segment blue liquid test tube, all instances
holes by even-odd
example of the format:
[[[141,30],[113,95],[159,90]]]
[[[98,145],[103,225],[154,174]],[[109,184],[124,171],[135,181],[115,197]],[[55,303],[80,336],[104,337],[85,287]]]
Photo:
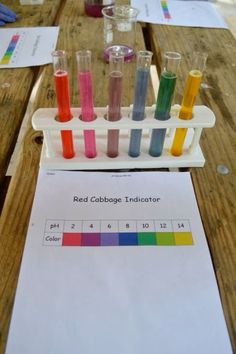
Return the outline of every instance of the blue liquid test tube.
[[[181,57],[180,53],[174,52],[166,52],[164,55],[164,66],[163,70],[161,74],[160,83],[157,97],[155,113],[154,118],[162,121],[170,119],[170,112],[176,83],[177,73],[178,68]],[[165,128],[160,129],[153,129],[152,132],[150,145],[149,150],[149,155],[156,157],[160,156],[162,153],[166,132]]]
[[[132,120],[136,121],[140,121],[144,119],[145,111],[145,105],[147,90],[148,81],[150,69],[151,62],[153,53],[149,51],[139,51],[137,54],[137,64],[135,84],[135,89],[134,102],[132,114]],[[132,129],[131,132],[129,148],[129,156],[134,157],[138,157],[140,154],[140,146],[142,133],[142,129]]]

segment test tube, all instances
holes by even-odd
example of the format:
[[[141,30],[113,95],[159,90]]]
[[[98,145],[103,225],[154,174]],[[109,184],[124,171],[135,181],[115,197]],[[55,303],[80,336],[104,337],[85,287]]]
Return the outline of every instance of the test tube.
[[[174,52],[166,52],[164,55],[164,67],[160,79],[160,83],[157,97],[155,113],[154,118],[161,121],[168,120],[170,117],[171,104],[173,99],[176,82],[178,68],[181,57],[180,53]],[[162,154],[166,131],[165,127],[161,129],[153,129],[152,132],[150,145],[149,150],[149,155],[156,157]]]
[[[109,55],[109,72],[108,95],[108,108],[107,121],[118,121],[121,117],[121,98],[122,92],[123,70],[124,56],[123,52],[117,51],[111,51]],[[119,153],[119,129],[108,129],[107,146],[107,156],[112,157],[117,157]]]
[[[95,116],[94,112],[93,95],[92,83],[91,60],[91,51],[87,50],[76,51],[77,65],[77,74],[78,86],[80,95],[81,111],[81,116],[82,120],[88,122],[93,121]],[[96,152],[95,131],[93,130],[84,130],[84,135],[85,157],[92,158],[96,156]]]
[[[139,51],[137,54],[137,63],[135,83],[135,88],[134,101],[132,115],[132,120],[139,121],[144,120],[145,109],[145,105],[147,89],[149,75],[151,62],[153,53],[149,51]],[[140,154],[140,146],[142,133],[142,129],[132,129],[131,132],[129,148],[129,155],[132,157],[138,157]]]
[[[61,49],[56,51],[52,52],[52,58],[54,73],[54,82],[56,94],[58,109],[58,120],[61,122],[66,122],[70,120],[72,116],[70,109],[69,84],[67,64],[67,53]],[[61,130],[62,152],[64,158],[70,158],[74,157],[73,138],[71,130]]]
[[[183,97],[179,114],[180,119],[188,120],[192,118],[192,113],[194,104],[200,85],[207,58],[207,54],[204,53],[194,52],[191,65],[191,69],[188,75],[185,85]],[[177,156],[182,155],[184,143],[187,131],[187,128],[177,128],[174,137],[172,145],[170,151],[172,155]]]

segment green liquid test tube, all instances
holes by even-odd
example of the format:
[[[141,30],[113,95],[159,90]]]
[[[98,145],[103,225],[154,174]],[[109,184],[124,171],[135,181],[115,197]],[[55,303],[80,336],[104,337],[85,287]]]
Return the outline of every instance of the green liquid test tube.
[[[154,118],[162,121],[170,119],[170,112],[176,83],[177,73],[178,68],[181,57],[180,53],[174,52],[166,52],[164,56],[164,68],[161,74],[160,83],[157,97],[156,108]],[[160,156],[162,153],[166,132],[165,128],[161,129],[153,129],[152,132],[150,145],[149,150],[149,155],[156,157]]]

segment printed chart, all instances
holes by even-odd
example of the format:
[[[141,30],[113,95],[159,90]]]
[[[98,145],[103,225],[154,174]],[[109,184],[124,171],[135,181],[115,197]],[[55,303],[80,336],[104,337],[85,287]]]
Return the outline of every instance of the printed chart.
[[[163,0],[159,0],[155,1],[151,0],[131,0],[131,5],[139,9],[138,21],[160,24],[165,24],[179,26],[199,27],[216,28],[227,28],[227,25],[221,16],[218,12],[216,8],[212,3],[205,1],[187,1]]]
[[[6,28],[0,29],[0,68],[11,68],[32,66],[46,64],[52,61],[51,57],[51,53],[55,48],[57,40],[58,32],[58,27],[35,27],[27,28],[21,27],[23,28]]]
[[[171,19],[171,16],[168,8],[167,1],[163,0],[161,1],[161,5],[165,20],[166,19]]]
[[[40,169],[19,278],[7,346],[6,354],[40,354],[45,353],[68,354],[142,354],[146,353],[197,354],[213,354],[231,353],[230,345],[210,256],[195,198],[190,173],[152,172],[103,172],[57,171]]]
[[[0,65],[7,64],[8,64],[13,56],[13,54],[16,48],[16,46],[20,39],[20,35],[16,34],[11,37],[11,38],[8,46],[0,62]]]
[[[162,246],[193,245],[193,240],[189,220],[46,220],[43,244],[49,246],[105,246]]]

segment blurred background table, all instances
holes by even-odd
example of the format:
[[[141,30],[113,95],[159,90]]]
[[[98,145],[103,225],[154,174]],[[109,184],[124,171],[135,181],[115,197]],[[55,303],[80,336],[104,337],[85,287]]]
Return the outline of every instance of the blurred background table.
[[[151,49],[154,54],[154,61],[160,74],[162,56],[165,50],[181,52],[182,58],[175,98],[175,103],[180,103],[184,83],[188,70],[188,65],[192,51],[197,49],[208,52],[207,70],[196,103],[206,105],[214,111],[217,120],[215,128],[205,130],[201,139],[201,146],[206,159],[204,168],[191,168],[191,175],[215,271],[227,325],[233,348],[236,352],[236,182],[235,154],[236,150],[236,93],[235,89],[236,73],[236,41],[230,30],[220,29],[194,28],[144,24],[137,24],[136,50]],[[35,110],[41,107],[56,107],[56,102],[53,81],[52,64],[39,67],[18,69],[0,69],[0,172],[1,194],[0,245],[0,354],[4,353],[27,229],[36,185],[42,141],[42,135],[31,128],[31,117]],[[94,88],[94,106],[107,106],[107,82],[108,66],[102,59],[103,37],[103,19],[84,16],[83,1],[79,0],[46,0],[42,6],[20,6],[18,2],[7,1],[3,2],[19,14],[19,20],[7,27],[60,25],[60,29],[57,48],[67,50],[69,57],[71,104],[78,107],[80,103],[75,77],[76,73],[75,51],[81,49],[92,49],[92,65]],[[125,78],[122,105],[127,106],[133,102],[135,62],[125,64]],[[16,167],[11,178],[6,179],[5,175],[24,116],[25,118],[25,128],[16,159]],[[147,105],[153,104],[155,99],[150,86],[148,94]],[[226,166],[227,174],[220,173],[219,165]]]

